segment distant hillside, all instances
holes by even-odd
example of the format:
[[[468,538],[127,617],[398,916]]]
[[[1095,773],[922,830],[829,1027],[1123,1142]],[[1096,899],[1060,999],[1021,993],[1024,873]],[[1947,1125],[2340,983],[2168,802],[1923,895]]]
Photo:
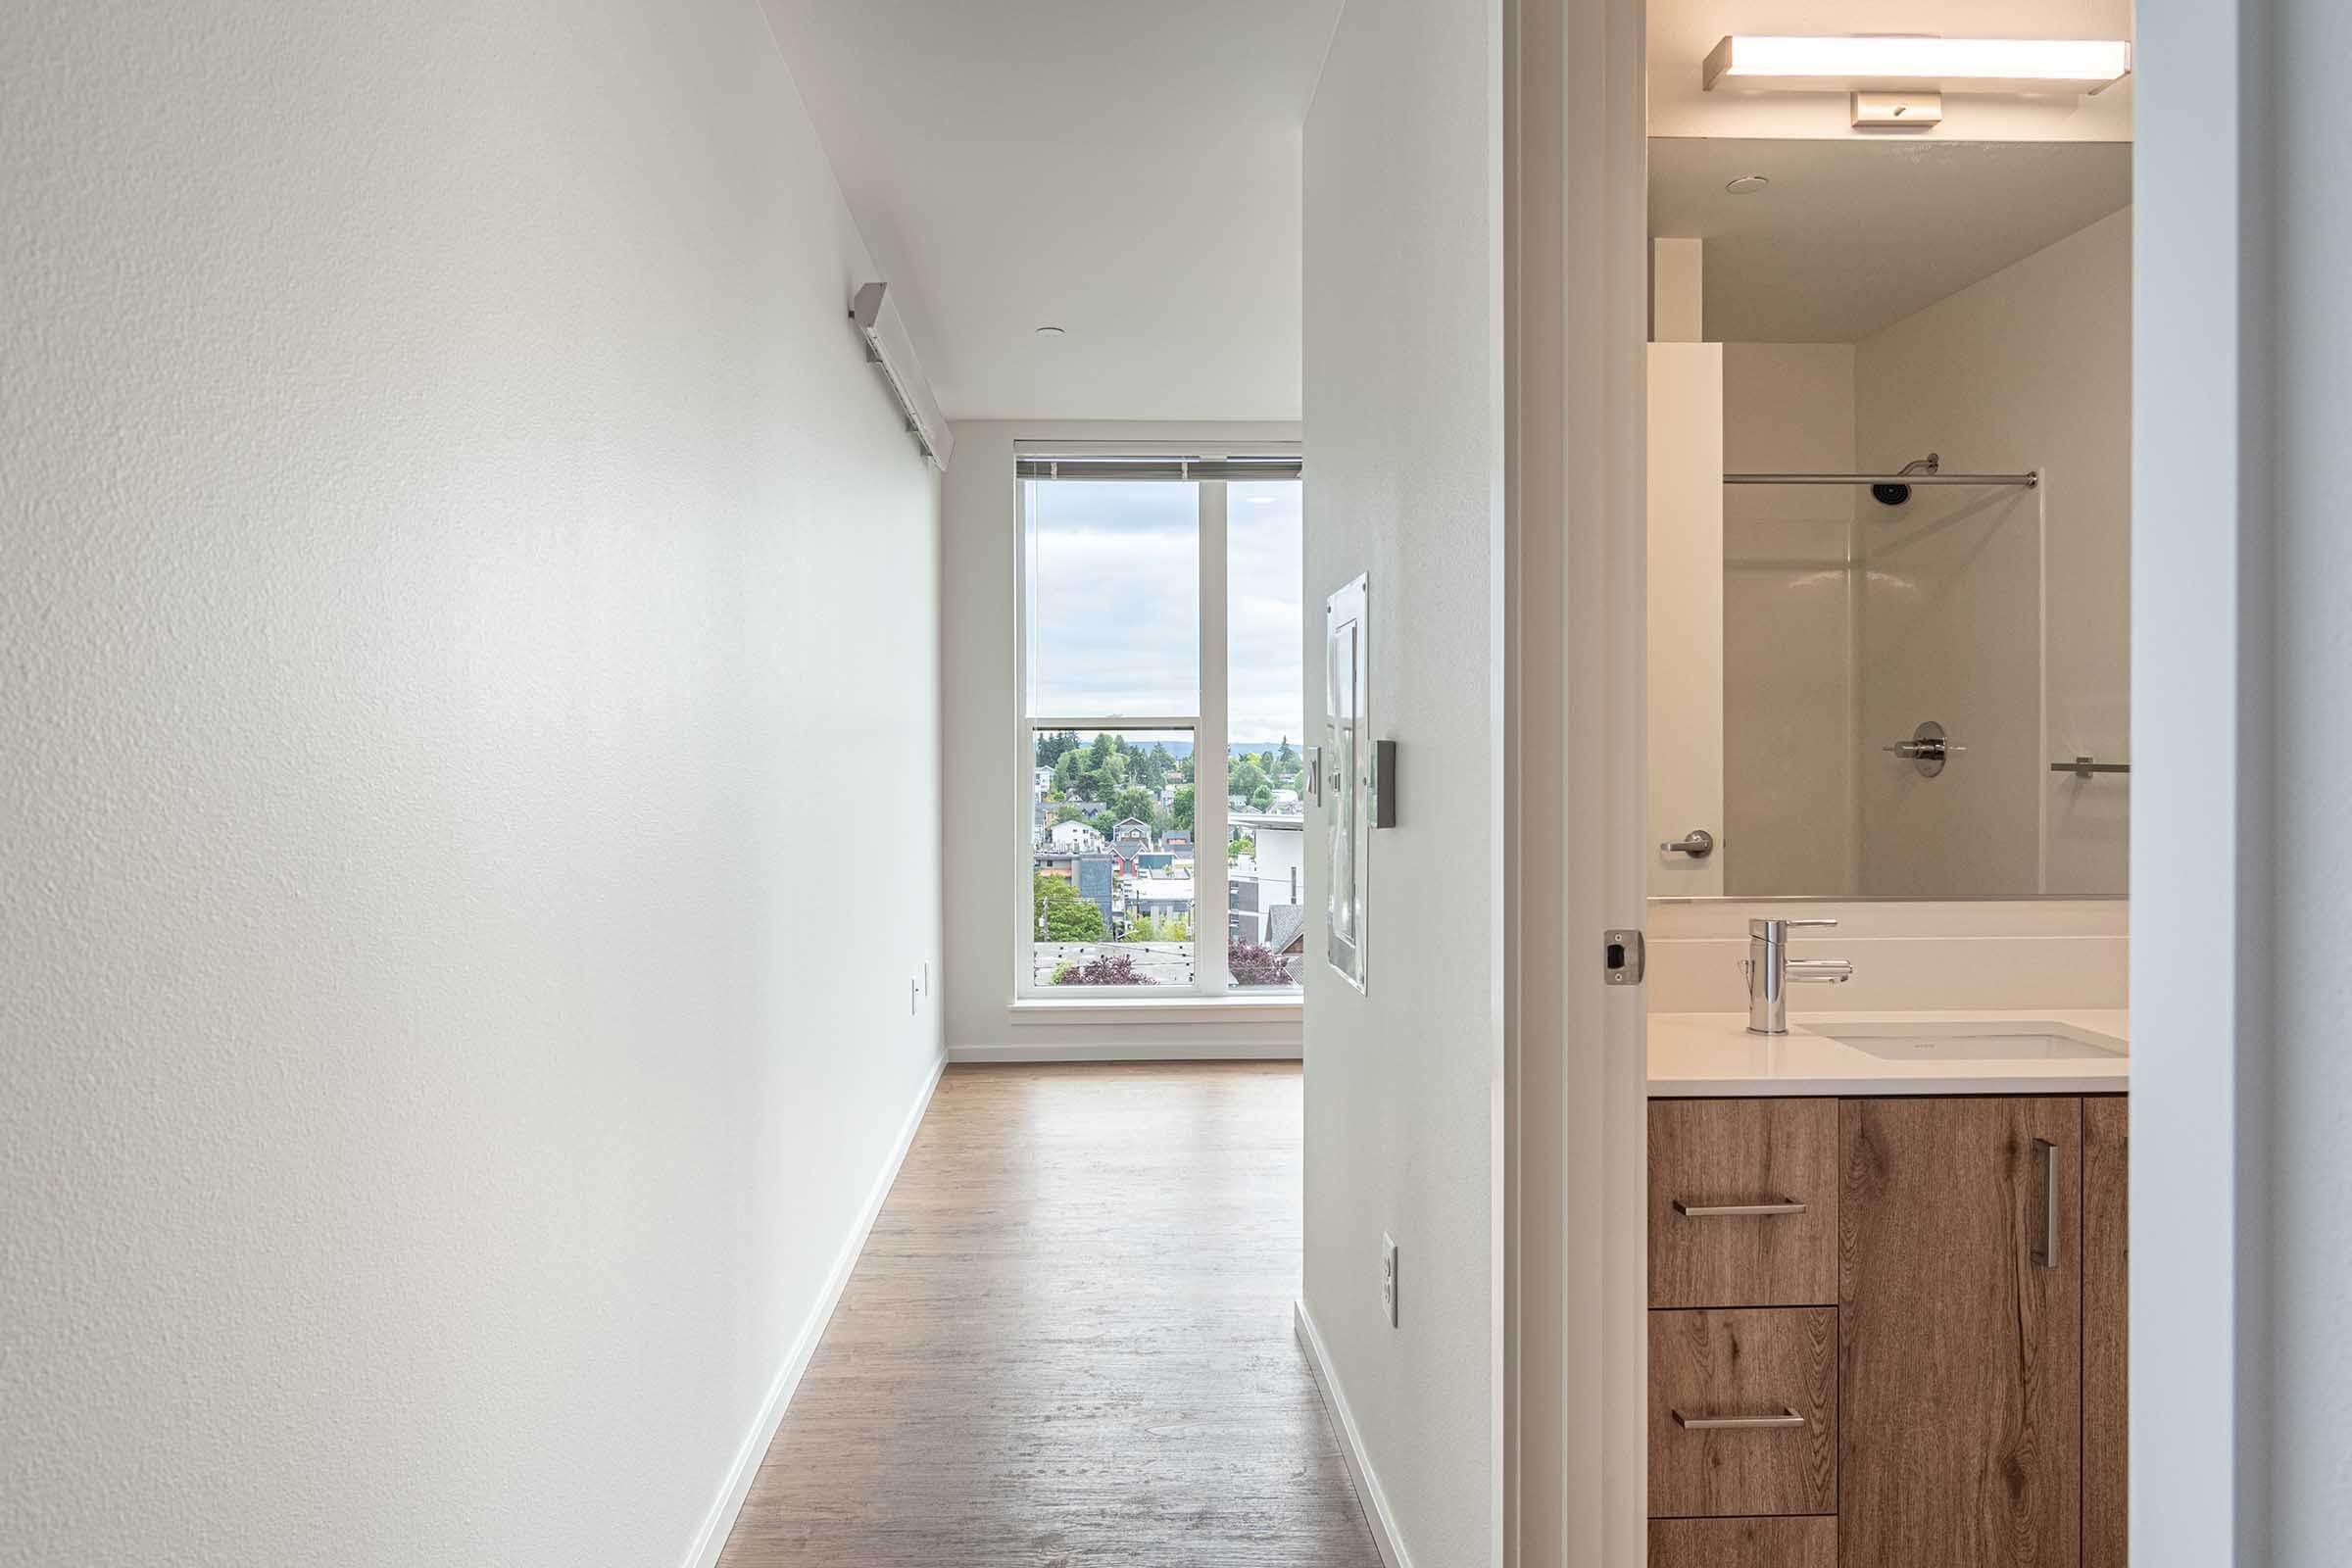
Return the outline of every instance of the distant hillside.
[[[1123,736],[1126,747],[1133,750],[1148,750],[1155,744],[1163,748],[1170,757],[1178,759],[1191,757],[1194,745],[1190,740],[1162,738],[1148,732],[1131,732]],[[1278,738],[1269,740],[1236,741],[1228,744],[1228,757],[1252,756],[1266,752],[1279,753],[1284,742]],[[1300,743],[1294,739],[1290,744],[1295,754],[1298,751]]]
[[[1284,742],[1278,739],[1228,743],[1228,757],[1252,756],[1265,752],[1279,753]],[[1172,757],[1189,757],[1193,749],[1191,741],[1166,740],[1159,742]],[[1295,740],[1290,743],[1295,754],[1298,749],[1298,743]],[[1152,742],[1142,742],[1141,746],[1147,749]]]

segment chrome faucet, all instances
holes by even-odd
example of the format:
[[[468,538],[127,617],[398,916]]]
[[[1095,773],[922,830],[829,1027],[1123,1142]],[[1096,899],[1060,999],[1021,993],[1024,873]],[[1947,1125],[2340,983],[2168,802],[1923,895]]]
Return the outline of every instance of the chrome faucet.
[[[1834,928],[1838,922],[1833,918],[1805,919],[1749,919],[1749,955],[1740,967],[1746,979],[1749,1006],[1748,1032],[1778,1036],[1788,1032],[1785,987],[1788,982],[1842,983],[1852,978],[1852,964],[1843,958],[1794,959],[1788,956],[1788,932],[1796,928]]]

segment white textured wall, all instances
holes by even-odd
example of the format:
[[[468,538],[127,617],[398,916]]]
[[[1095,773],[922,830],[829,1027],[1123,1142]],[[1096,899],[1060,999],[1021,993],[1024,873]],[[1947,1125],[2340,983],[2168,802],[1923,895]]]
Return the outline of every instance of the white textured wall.
[[[1309,671],[1321,671],[1322,600],[1358,572],[1369,572],[1370,731],[1399,742],[1399,825],[1371,835],[1367,995],[1355,994],[1323,963],[1327,847],[1310,835],[1305,1029],[1305,1297],[1414,1563],[1430,1568],[1489,1562],[1493,1542],[1494,1192],[1499,1041],[1495,820],[1486,778],[1500,767],[1495,624],[1501,511],[1499,16],[1488,3],[1351,0],[1339,28],[1306,122],[1304,369]],[[1383,1230],[1400,1245],[1401,1326],[1386,1325],[1377,1295]]]
[[[2080,755],[2130,760],[2132,212],[2127,208],[1873,335],[1856,346],[1857,458],[1864,468],[1890,466],[1934,449],[1947,470],[2045,471],[2039,492],[1919,489],[1898,518],[1869,500],[1857,501],[1857,548],[1867,563],[1861,737],[1865,894],[2123,897],[2127,881],[2130,776],[2050,774],[2048,760]],[[1892,765],[1876,750],[1933,716],[1971,749],[1936,781]],[[2033,538],[2035,506],[2044,519],[2044,542]],[[2032,709],[2039,694],[2046,720],[2036,725]],[[1971,791],[1943,790],[1967,773]],[[2036,694],[2035,649],[2044,649]]]
[[[944,740],[948,784],[943,810],[947,1039],[962,1054],[977,1056],[1110,1050],[1137,1055],[1296,1054],[1299,1036],[1297,1021],[1014,1019],[1011,1013],[1017,918],[1026,906],[1020,868],[1025,842],[1029,778],[1018,758],[1017,623],[1021,586],[1021,507],[1014,466],[1017,440],[1149,445],[1195,440],[1296,442],[1300,428],[1285,421],[1172,424],[1139,421],[960,421],[943,498],[944,570],[953,590],[943,608]]]
[[[842,318],[866,265],[758,10],[749,0],[155,6],[28,0],[0,15],[0,1564],[663,1565],[682,1561],[938,1052],[934,1014],[910,1014],[907,982],[936,952],[936,489]]]

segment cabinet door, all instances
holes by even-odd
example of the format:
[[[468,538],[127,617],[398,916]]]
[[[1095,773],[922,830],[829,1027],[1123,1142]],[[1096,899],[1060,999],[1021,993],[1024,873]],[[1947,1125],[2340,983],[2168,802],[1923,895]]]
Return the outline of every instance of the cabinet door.
[[[2083,1428],[2082,1568],[2128,1568],[2127,1423],[2128,1419],[2128,1099],[2102,1096],[2084,1101],[2083,1223]]]
[[[1841,1106],[1840,1564],[1853,1568],[2076,1568],[2080,1550],[2082,1102],[2075,1099],[1848,1100]]]

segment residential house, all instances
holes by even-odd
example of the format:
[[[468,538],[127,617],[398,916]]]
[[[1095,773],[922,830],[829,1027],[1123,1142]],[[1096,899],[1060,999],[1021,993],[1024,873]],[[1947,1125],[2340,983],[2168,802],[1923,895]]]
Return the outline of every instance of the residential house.
[[[1229,830],[1235,838],[1248,837],[1254,841],[1255,853],[1235,864],[1236,878],[1246,876],[1254,882],[1259,897],[1255,906],[1262,909],[1282,905],[1299,905],[1304,898],[1304,864],[1305,817],[1298,812],[1235,812],[1229,819]]]
[[[1191,879],[1168,876],[1139,875],[1131,879],[1128,906],[1132,916],[1159,919],[1175,916],[1191,921],[1195,906],[1195,884]]]

